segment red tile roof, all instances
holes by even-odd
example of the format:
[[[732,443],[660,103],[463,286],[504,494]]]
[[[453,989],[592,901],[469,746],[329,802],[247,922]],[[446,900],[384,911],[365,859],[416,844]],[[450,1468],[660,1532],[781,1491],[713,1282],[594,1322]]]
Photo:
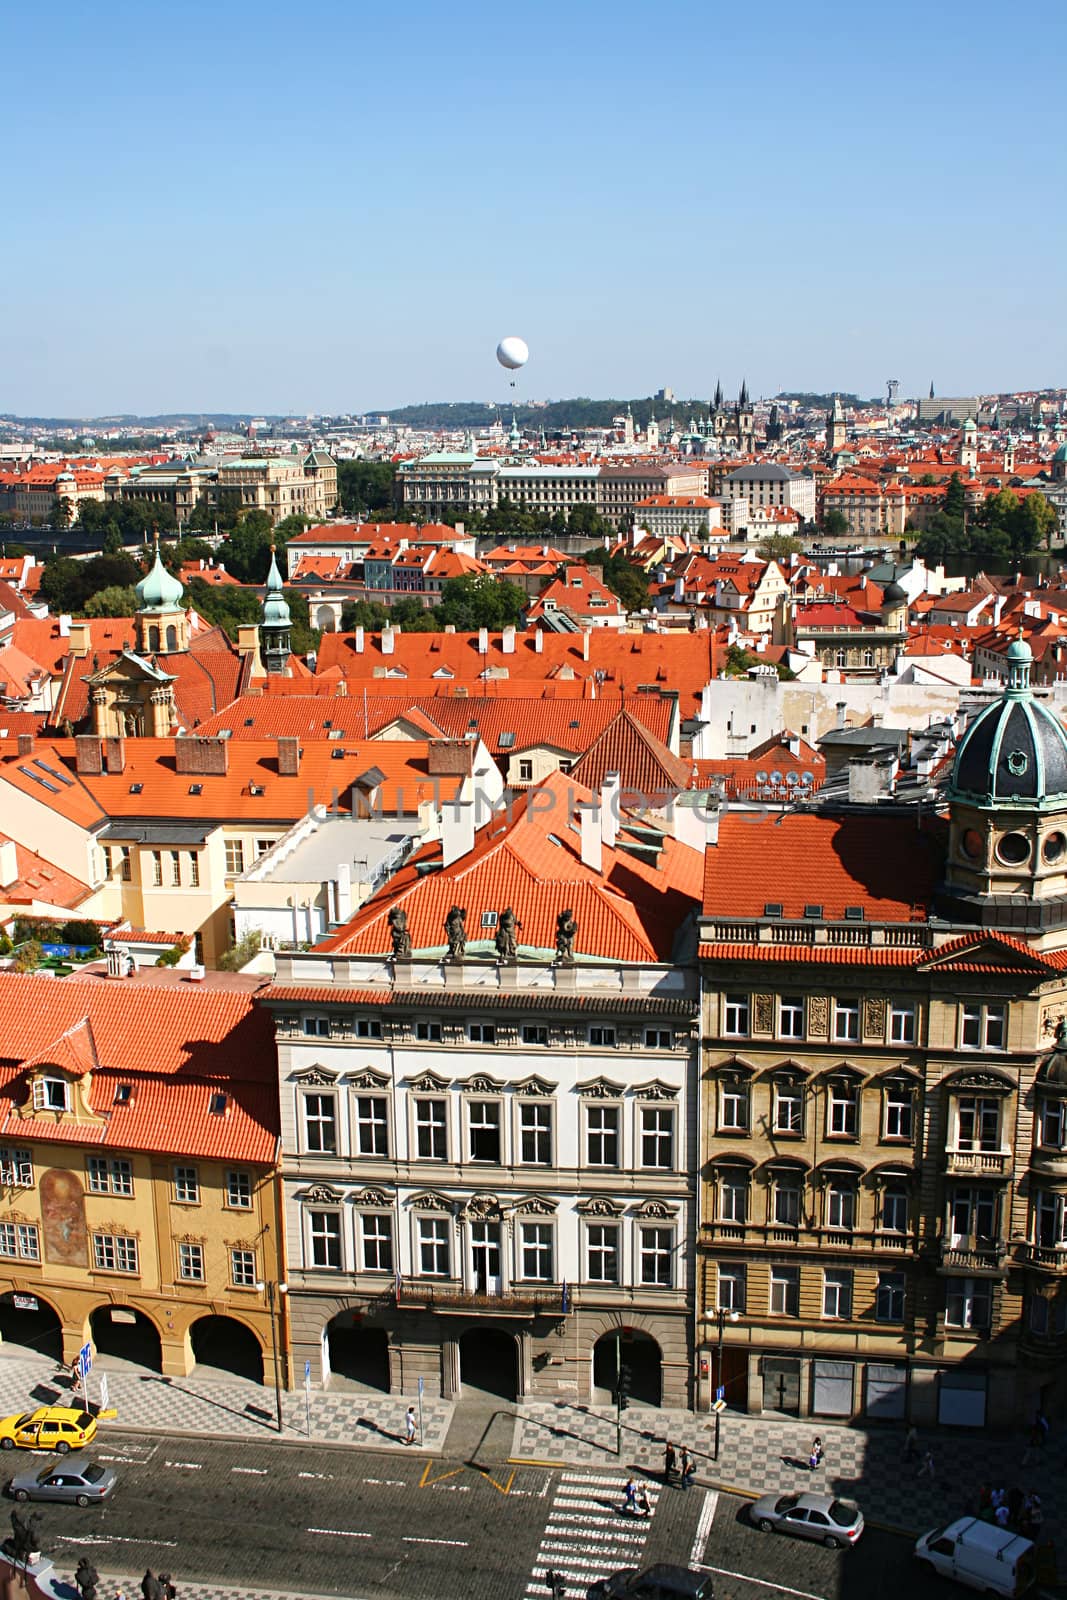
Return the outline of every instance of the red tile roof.
[[[592,791],[600,792],[608,773],[619,773],[621,790],[642,796],[648,805],[655,806],[659,800],[673,797],[690,786],[692,764],[673,754],[628,708],[619,711],[572,768],[572,777]]]

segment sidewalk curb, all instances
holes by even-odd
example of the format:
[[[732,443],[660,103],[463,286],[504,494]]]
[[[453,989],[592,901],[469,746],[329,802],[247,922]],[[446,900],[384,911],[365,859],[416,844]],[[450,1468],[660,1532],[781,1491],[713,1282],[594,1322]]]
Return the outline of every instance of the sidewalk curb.
[[[267,1444],[291,1447],[298,1446],[315,1449],[422,1456],[440,1459],[444,1457],[443,1448],[422,1447],[414,1451],[400,1442],[365,1443],[357,1440],[345,1441],[309,1438],[305,1435],[270,1432],[263,1436],[191,1429],[173,1430],[154,1424],[135,1425],[114,1422],[109,1424],[107,1433],[102,1427],[98,1432],[97,1438],[109,1438],[113,1434],[169,1439],[178,1445],[182,1440],[218,1440],[239,1445],[257,1446]]]

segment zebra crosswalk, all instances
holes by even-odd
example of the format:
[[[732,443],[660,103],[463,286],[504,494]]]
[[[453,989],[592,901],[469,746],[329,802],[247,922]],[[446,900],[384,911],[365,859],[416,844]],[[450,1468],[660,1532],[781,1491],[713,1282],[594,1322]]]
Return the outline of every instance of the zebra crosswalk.
[[[652,1511],[648,1517],[635,1516],[622,1511],[627,1476],[617,1473],[563,1471],[550,1509],[542,1539],[526,1592],[528,1600],[547,1600],[546,1571],[551,1568],[567,1584],[567,1592],[584,1596],[590,1584],[624,1567],[640,1567],[650,1525],[662,1490],[658,1484],[642,1483]]]

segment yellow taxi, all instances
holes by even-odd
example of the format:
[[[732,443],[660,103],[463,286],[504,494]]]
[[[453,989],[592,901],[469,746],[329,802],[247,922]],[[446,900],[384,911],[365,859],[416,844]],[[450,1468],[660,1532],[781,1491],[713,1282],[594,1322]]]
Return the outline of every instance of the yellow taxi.
[[[56,1451],[61,1455],[85,1447],[95,1438],[98,1426],[97,1419],[86,1411],[76,1408],[57,1406],[45,1406],[33,1411],[0,1419],[0,1446],[7,1451],[16,1447]]]

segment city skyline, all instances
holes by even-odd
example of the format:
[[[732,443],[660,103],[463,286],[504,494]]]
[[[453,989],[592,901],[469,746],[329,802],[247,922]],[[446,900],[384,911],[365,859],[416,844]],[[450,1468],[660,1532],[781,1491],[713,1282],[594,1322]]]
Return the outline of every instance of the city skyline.
[[[107,26],[64,2],[44,26],[26,11],[12,21],[12,60],[49,56],[49,92],[16,75],[1,122],[21,178],[22,245],[8,259],[9,339],[0,409],[26,414],[86,416],[209,407],[298,413],[396,407],[419,395],[479,396],[507,404],[513,394],[492,356],[501,335],[521,332],[532,352],[514,394],[633,394],[668,383],[681,395],[747,382],[755,395],[800,388],[877,394],[895,376],[903,394],[959,393],[1057,385],[1067,348],[1048,311],[1062,292],[1065,225],[1053,202],[1057,93],[1067,28],[1060,8],[1041,0],[1031,15],[1025,74],[1005,75],[991,3],[953,15],[901,4],[890,21],[828,5],[818,22],[780,3],[754,20],[679,6],[657,49],[642,7],[545,12],[535,33],[524,18],[472,3],[445,17],[418,3],[398,21],[327,4],[314,29],[296,28],[278,5],[189,10],[181,31],[120,5]]]

